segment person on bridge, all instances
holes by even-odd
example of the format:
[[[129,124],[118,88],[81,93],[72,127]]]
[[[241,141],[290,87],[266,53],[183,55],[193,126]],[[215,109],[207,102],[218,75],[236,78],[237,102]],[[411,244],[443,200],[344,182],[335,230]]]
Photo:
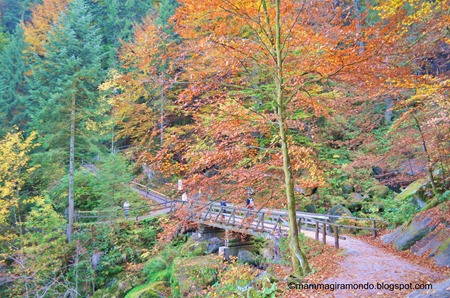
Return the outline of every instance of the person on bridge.
[[[252,210],[254,207],[254,202],[252,198],[250,197],[248,197],[246,201],[246,208]]]
[[[225,209],[225,208],[227,205],[225,200],[222,200],[220,203],[220,205],[223,210],[222,214],[222,218],[225,218],[225,215],[223,214],[227,213]]]
[[[129,213],[129,211],[130,205],[128,201],[125,201],[124,205],[123,203],[124,215],[125,219],[128,219]]]
[[[183,192],[182,197],[182,202],[186,202],[187,204],[188,198],[187,193],[185,192]]]

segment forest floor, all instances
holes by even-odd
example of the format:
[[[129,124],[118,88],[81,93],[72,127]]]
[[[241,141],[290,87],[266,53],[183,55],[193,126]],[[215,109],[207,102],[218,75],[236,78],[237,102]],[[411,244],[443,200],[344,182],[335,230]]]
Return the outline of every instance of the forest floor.
[[[332,285],[341,284],[349,284],[353,286],[361,284],[375,288],[369,289],[323,290],[293,290],[289,289],[284,293],[283,297],[401,297],[405,297],[411,292],[415,290],[415,285],[420,286],[430,284],[434,285],[450,277],[450,268],[436,266],[432,260],[419,257],[409,252],[398,252],[383,244],[379,238],[375,239],[368,236],[358,237],[350,237],[346,236],[346,240],[340,240],[341,254],[328,255],[328,265],[324,266],[323,272],[317,277],[305,278],[304,282],[311,284],[328,284]],[[396,285],[406,287],[414,287],[411,289],[390,289]],[[327,237],[327,244],[334,245],[334,238]],[[306,231],[303,233],[310,238],[314,238],[314,233]]]

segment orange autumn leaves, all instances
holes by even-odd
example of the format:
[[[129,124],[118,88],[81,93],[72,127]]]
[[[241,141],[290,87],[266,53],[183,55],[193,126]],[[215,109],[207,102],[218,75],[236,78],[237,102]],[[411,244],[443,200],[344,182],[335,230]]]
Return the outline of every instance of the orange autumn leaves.
[[[246,186],[264,189],[272,188],[278,193],[282,193],[282,174],[276,118],[277,107],[274,103],[275,35],[274,21],[275,9],[271,1],[209,0],[205,1],[179,0],[180,5],[172,19],[176,33],[182,42],[170,42],[150,18],[136,30],[133,42],[123,45],[120,55],[125,70],[115,82],[118,89],[116,111],[120,114],[121,136],[132,138],[146,148],[138,154],[141,160],[170,175],[188,178],[187,184],[202,184],[213,189],[229,189],[231,197],[240,198]],[[281,39],[283,51],[283,69],[285,76],[282,83],[284,95],[288,98],[286,128],[292,133],[306,137],[309,133],[307,127],[313,127],[318,117],[327,117],[348,108],[353,99],[378,100],[388,93],[394,94],[396,87],[392,82],[398,78],[412,78],[411,65],[402,62],[409,60],[404,51],[406,39],[399,23],[405,19],[405,12],[400,10],[384,18],[383,22],[370,20],[367,13],[356,14],[352,5],[330,1],[281,1]],[[314,147],[320,138],[310,139],[309,143],[290,137],[289,142],[296,182],[312,188],[322,183],[320,164],[317,159]],[[164,120],[156,107],[158,91],[163,89],[168,104],[163,108]],[[161,144],[155,141],[159,133],[158,126],[163,121],[165,142]],[[160,68],[160,64],[169,65],[163,72]]]

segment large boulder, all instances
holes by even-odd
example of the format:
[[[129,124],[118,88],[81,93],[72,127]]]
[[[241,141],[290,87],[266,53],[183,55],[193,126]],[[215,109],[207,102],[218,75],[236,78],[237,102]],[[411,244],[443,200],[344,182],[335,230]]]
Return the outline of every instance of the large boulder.
[[[361,193],[355,192],[353,192],[349,194],[348,199],[351,203],[360,202],[363,200],[363,195],[362,197]]]
[[[395,197],[395,200],[402,201],[404,202],[407,199],[412,197],[416,198],[423,199],[423,195],[421,193],[425,190],[428,183],[429,183],[427,179],[425,177],[424,179],[420,179],[412,183],[404,190]]]
[[[316,208],[314,204],[306,204],[304,208],[306,212],[315,213],[317,212]]]
[[[425,255],[428,257],[433,257],[437,265],[442,266],[450,266],[450,223],[440,223],[434,231],[430,233],[415,244],[411,249],[413,253],[419,256]]]
[[[377,185],[379,186],[375,186],[371,187],[368,191],[368,193],[371,197],[382,198],[382,199],[386,198],[389,192],[389,188],[387,186],[383,185]]]
[[[394,232],[382,237],[383,242],[390,243],[399,250],[404,250],[410,248],[413,253],[419,256],[425,256],[434,259],[437,265],[442,266],[450,266],[450,219],[447,212],[450,208],[450,202],[446,202],[419,214],[414,217],[409,225],[404,225],[400,227]]]
[[[341,189],[343,194],[347,194],[347,195],[351,193],[355,190],[353,185],[351,184],[346,184],[342,185]]]
[[[219,247],[223,246],[223,242],[220,238],[216,237],[214,237],[208,240],[207,249],[207,253],[214,253],[218,252],[219,248]]]
[[[267,242],[264,248],[262,248],[261,253],[262,257],[267,260],[272,261],[274,258],[274,249],[273,242]]]
[[[423,218],[417,219],[415,218],[408,227],[405,227],[399,235],[395,238],[393,242],[393,246],[400,250],[404,250],[408,249],[418,241],[420,240],[436,228],[436,225],[432,224],[433,218]]]
[[[361,193],[356,192],[352,192],[352,193],[348,195],[348,201],[349,201],[346,205],[347,208],[352,212],[356,212],[361,210],[363,205],[362,203],[363,199],[363,197],[361,194]]]
[[[238,261],[242,263],[246,263],[252,265],[257,265],[258,263],[257,257],[251,252],[247,250],[243,249],[240,249],[238,253]]]
[[[440,246],[438,251],[434,254],[434,259],[437,265],[450,267],[450,232],[445,235],[447,236],[447,240]]]
[[[329,214],[331,215],[338,216],[352,216],[352,214],[349,209],[341,205],[336,205],[329,210]],[[338,219],[333,219],[332,217],[331,222],[334,222]]]
[[[345,207],[341,205],[336,205],[329,210],[329,214],[331,215],[338,216],[346,216],[351,217],[353,216],[350,210]],[[340,218],[331,217],[330,220],[330,222],[334,223],[338,221],[339,219]],[[351,231],[347,229],[340,229],[340,231],[349,232]],[[334,231],[333,227],[330,227],[331,231],[334,232]]]
[[[382,241],[387,244],[392,242],[393,241],[401,234],[403,229],[405,226],[406,225],[402,225],[393,232],[389,234],[383,235],[381,238]]]
[[[189,253],[193,255],[202,255],[207,253],[208,249],[208,243],[203,241],[197,241],[194,237],[190,237],[186,243],[180,248],[180,253],[185,254]]]

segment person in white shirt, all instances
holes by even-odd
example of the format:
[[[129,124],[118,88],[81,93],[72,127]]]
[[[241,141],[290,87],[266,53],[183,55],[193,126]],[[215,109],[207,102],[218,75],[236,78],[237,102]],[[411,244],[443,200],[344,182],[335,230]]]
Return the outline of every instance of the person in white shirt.
[[[123,205],[125,219],[128,219],[130,205],[128,201],[125,201],[125,203]]]
[[[185,191],[182,195],[182,202],[187,202],[188,201],[188,197],[186,192]]]

